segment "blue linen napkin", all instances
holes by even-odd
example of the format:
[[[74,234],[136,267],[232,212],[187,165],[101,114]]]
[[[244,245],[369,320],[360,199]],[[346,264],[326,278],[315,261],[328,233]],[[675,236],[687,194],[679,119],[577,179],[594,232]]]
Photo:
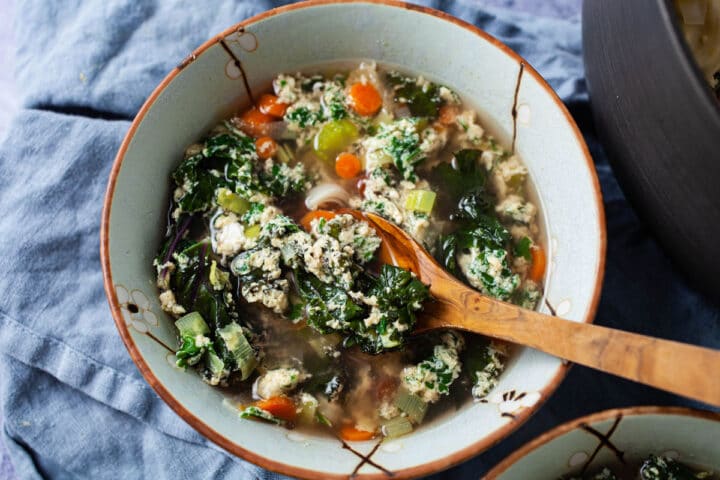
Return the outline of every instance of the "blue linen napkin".
[[[19,478],[120,478],[189,479],[218,478],[267,479],[282,478],[232,456],[203,438],[173,413],[142,379],[117,335],[103,291],[100,269],[98,232],[103,195],[112,160],[132,117],[155,85],[196,46],[228,26],[281,2],[220,0],[210,6],[183,0],[150,1],[116,0],[84,2],[27,0],[17,12],[18,78],[25,108],[14,121],[0,149],[0,385],[4,440]],[[607,213],[609,241],[606,280],[596,323],[720,348],[720,310],[689,287],[677,273],[623,197],[594,135],[583,77],[579,23],[526,16],[479,6],[470,1],[421,2],[441,8],[488,31],[527,58],[566,101],[587,137],[601,181]],[[562,421],[605,408],[641,404],[694,404],[686,400],[575,366],[558,391],[524,427],[488,452],[433,478],[476,478],[521,444]]]

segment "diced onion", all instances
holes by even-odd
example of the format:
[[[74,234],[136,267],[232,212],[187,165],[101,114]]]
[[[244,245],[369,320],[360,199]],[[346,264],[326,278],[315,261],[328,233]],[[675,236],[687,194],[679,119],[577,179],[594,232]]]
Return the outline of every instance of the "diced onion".
[[[316,210],[322,205],[331,204],[335,204],[339,206],[346,206],[350,195],[345,189],[334,183],[323,183],[316,186],[309,191],[306,197],[305,202],[306,207],[310,210]]]

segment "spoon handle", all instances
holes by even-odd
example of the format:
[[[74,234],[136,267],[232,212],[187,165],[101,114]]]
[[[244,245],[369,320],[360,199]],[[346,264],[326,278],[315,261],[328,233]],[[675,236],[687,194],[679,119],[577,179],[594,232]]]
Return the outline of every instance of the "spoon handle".
[[[715,406],[720,406],[720,351],[613,329],[591,324],[574,322],[528,310],[481,295],[456,281],[446,283],[449,289],[434,297],[440,299],[429,309],[436,311],[427,316],[429,328],[448,327],[457,328],[528,346],[566,360],[684,396],[699,400]],[[442,325],[442,318],[452,319],[452,325]]]

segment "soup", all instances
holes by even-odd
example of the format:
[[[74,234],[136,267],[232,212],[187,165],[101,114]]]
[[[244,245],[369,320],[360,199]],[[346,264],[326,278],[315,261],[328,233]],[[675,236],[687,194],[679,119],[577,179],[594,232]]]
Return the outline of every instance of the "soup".
[[[720,3],[716,0],[675,0],[675,5],[682,21],[682,27],[685,38],[706,80],[712,87],[717,98],[720,99]]]
[[[189,146],[171,178],[174,185],[166,235],[155,262],[162,309],[175,317],[179,336],[177,366],[196,370],[207,383],[236,394],[242,417],[281,425],[315,428],[352,440],[409,434],[429,416],[436,416],[469,399],[482,400],[496,385],[508,355],[506,347],[482,337],[453,331],[410,336],[424,302],[431,301],[427,288],[411,272],[379,262],[376,254],[381,241],[368,223],[334,211],[340,206],[375,213],[398,224],[454,274],[482,293],[534,309],[541,298],[546,255],[539,242],[538,211],[529,199],[526,166],[479,125],[477,113],[448,88],[416,76],[376,67],[375,62],[363,62],[350,69],[311,74],[277,75],[271,92],[261,95],[254,106],[214,128],[202,142]]]
[[[626,464],[600,468],[595,474],[587,474],[581,477],[573,477],[569,480],[692,480],[701,479],[712,480],[718,478],[713,472],[699,467],[693,467],[664,456],[650,455],[646,460],[632,464]]]

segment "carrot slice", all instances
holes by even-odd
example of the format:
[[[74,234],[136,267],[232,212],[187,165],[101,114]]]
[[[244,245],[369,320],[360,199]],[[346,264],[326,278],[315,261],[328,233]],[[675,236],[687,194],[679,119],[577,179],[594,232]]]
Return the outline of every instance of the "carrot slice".
[[[372,439],[375,435],[375,432],[371,432],[358,429],[350,425],[347,425],[342,427],[340,431],[340,435],[343,440],[352,441],[363,441]]]
[[[380,109],[382,105],[382,99],[376,88],[370,84],[356,83],[350,87],[349,94],[351,106],[357,113],[363,116],[371,116],[377,113]]]
[[[439,113],[438,119],[441,124],[446,125],[450,125],[454,123],[457,116],[457,109],[454,105],[445,104],[440,108]]]
[[[264,136],[257,139],[255,143],[257,155],[262,159],[267,159],[273,157],[277,151],[278,147],[277,143],[271,138],[267,136]]]
[[[261,113],[273,116],[273,117],[282,118],[289,105],[285,103],[279,101],[278,97],[274,95],[270,94],[263,94],[260,98],[258,102],[258,108]]]
[[[273,117],[262,112],[256,108],[252,107],[243,113],[240,118],[240,128],[246,133],[255,137],[261,136],[265,134],[267,129],[268,124],[274,120]]]
[[[315,210],[311,211],[304,215],[300,221],[300,223],[306,231],[310,231],[311,227],[311,222],[315,219],[320,218],[324,218],[329,220],[335,217],[336,213],[331,211],[325,210]]]
[[[276,417],[288,421],[294,421],[297,416],[297,408],[294,402],[288,397],[280,395],[263,400],[260,400],[255,403],[255,406],[270,413]]]
[[[530,250],[531,255],[532,259],[532,264],[528,276],[529,279],[537,282],[541,281],[545,272],[546,266],[546,256],[543,249],[537,245],[533,245]]]
[[[362,171],[362,166],[359,158],[355,155],[350,153],[344,152],[337,156],[335,164],[335,169],[338,176],[345,179],[350,179],[355,177]]]

